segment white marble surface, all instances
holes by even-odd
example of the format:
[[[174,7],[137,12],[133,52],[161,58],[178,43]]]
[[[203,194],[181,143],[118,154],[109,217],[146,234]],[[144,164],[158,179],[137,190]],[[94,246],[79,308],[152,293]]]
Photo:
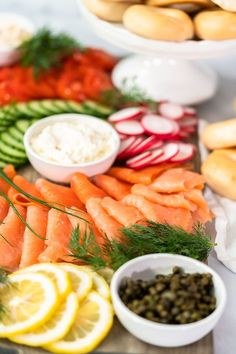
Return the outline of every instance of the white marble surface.
[[[82,43],[105,48],[116,54],[124,54],[124,52],[97,37],[90,29],[84,19],[80,15],[75,0],[0,0],[0,11],[10,12],[15,12],[29,17],[38,27],[44,26],[49,26],[57,30],[65,30],[77,37]],[[217,95],[210,101],[204,104],[199,107],[200,115],[205,119],[212,121],[225,119],[236,116],[236,112],[233,108],[233,99],[236,98],[236,57],[231,57],[218,60],[207,61],[209,65],[218,71],[220,78],[220,86]],[[236,301],[236,275],[231,272],[218,262],[213,254],[210,258],[210,265],[217,270],[224,280],[228,291],[228,304],[224,315],[214,332],[215,342],[214,354],[236,354],[236,338],[235,334],[236,322],[236,313],[235,309]]]

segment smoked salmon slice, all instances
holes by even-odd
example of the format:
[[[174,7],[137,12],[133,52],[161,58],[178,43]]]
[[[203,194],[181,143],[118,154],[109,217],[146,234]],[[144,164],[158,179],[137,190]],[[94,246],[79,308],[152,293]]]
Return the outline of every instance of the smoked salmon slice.
[[[184,197],[186,196],[182,193],[168,194],[164,194],[158,193],[153,190],[147,186],[139,184],[134,184],[131,190],[133,194],[140,195],[144,197],[148,200],[150,201],[164,206],[178,208],[178,207],[187,209],[192,211],[196,209],[196,205],[189,200]]]
[[[16,173],[15,169],[13,165],[8,165],[3,168],[3,172],[7,175],[8,178],[12,180],[16,174]],[[0,189],[3,193],[7,194],[8,190],[10,189],[10,185],[2,178],[0,176]]]
[[[0,226],[0,267],[4,268],[11,271],[15,270],[19,266],[22,251],[23,237],[25,226],[13,209],[10,207],[7,215]],[[26,212],[25,208],[19,205],[14,206],[25,220]]]
[[[39,199],[42,199],[42,195],[40,193],[37,189],[35,185],[29,182],[23,177],[19,175],[16,175],[13,179],[14,184],[16,185],[25,192]],[[14,189],[15,188],[11,187],[8,192],[8,196],[11,201],[16,204],[24,206],[35,205],[40,206],[38,207],[43,207],[41,204],[34,201],[28,197]]]
[[[94,222],[99,231],[109,239],[111,240],[115,238],[119,238],[121,235],[119,230],[122,228],[122,225],[107,213],[107,211],[103,208],[102,203],[101,204],[102,200],[101,198],[91,198],[87,201],[86,206],[87,210]]]
[[[42,239],[36,236],[31,230],[26,227],[23,238],[23,243],[22,254],[20,264],[20,268],[26,267],[36,263],[38,263],[38,259],[39,255],[44,251],[46,235],[48,214],[47,210],[41,208],[37,206],[32,205],[27,207],[26,221],[35,232],[42,237]]]
[[[81,242],[83,240],[83,236],[90,230],[92,230],[97,242],[100,244],[104,244],[104,239],[103,237],[98,230],[93,221],[93,220],[90,215],[82,210],[76,209],[74,206],[71,211],[71,209],[66,209],[66,211],[67,211],[76,215],[77,216],[69,215],[68,216],[73,229],[79,227],[80,234],[80,238]]]
[[[188,231],[192,230],[192,220],[191,213],[189,210],[181,208],[171,208],[165,207],[161,205],[156,204],[147,200],[143,196],[131,194],[122,199],[124,204],[132,206],[137,207],[144,216],[148,220],[161,223],[166,223],[174,226],[178,226]]]
[[[168,169],[171,168],[178,166],[180,164],[174,163],[166,163],[159,166],[157,166],[147,167],[140,171],[136,171],[132,169],[123,167],[113,167],[106,173],[109,175],[126,182],[133,184],[141,184],[148,185],[152,183],[155,178]]]
[[[205,181],[204,177],[197,173],[191,171],[185,170],[182,168],[171,169],[166,171],[158,177],[155,180],[149,187],[157,192],[164,193],[174,193],[186,191],[195,188],[199,189],[203,189]]]
[[[185,193],[186,198],[188,199],[197,206],[197,210],[193,213],[193,218],[194,222],[197,222],[198,221],[204,224],[207,222],[212,220],[213,219],[213,215],[209,208],[207,203],[203,196],[201,191],[197,189],[193,189]]]
[[[1,224],[7,215],[9,209],[9,205],[5,198],[4,199],[1,195],[0,198],[0,222]],[[1,249],[0,251],[1,253]]]
[[[38,179],[35,184],[37,189],[41,194],[43,198],[46,202],[50,204],[54,204],[60,209],[60,205],[68,207],[76,206],[79,209],[83,209],[83,205],[72,190],[71,188],[55,184],[46,180],[42,178]]]
[[[102,198],[108,195],[104,192],[104,191],[93,184],[86,175],[83,174],[78,172],[73,175],[71,181],[71,187],[74,192],[81,202],[85,205],[89,199],[90,198]]]
[[[117,200],[121,200],[122,199],[131,192],[131,185],[127,183],[120,181],[114,177],[106,175],[98,175],[93,178],[94,183],[106,193],[111,197]]]
[[[113,199],[109,197],[105,197],[102,201],[101,203],[102,207],[106,210],[109,215],[115,219],[121,224],[126,227],[128,227],[143,220],[144,218],[143,214],[135,207],[125,205],[120,202]]]
[[[38,258],[40,262],[57,262],[62,260],[66,261],[70,261],[73,259],[70,255],[69,245],[71,237],[72,227],[67,214],[60,211],[54,209],[50,209],[48,213],[48,220],[46,234],[46,239],[45,243],[47,247],[40,255]]]

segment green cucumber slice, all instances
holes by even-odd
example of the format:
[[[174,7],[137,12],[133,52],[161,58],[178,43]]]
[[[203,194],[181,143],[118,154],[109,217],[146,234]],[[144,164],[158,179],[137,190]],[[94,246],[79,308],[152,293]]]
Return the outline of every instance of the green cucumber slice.
[[[8,128],[8,130],[7,130],[10,135],[15,139],[21,142],[23,141],[23,138],[24,134],[18,130],[15,126],[11,126],[13,127]]]
[[[34,118],[35,114],[30,108],[28,103],[19,103],[15,105],[16,110],[18,115],[18,117],[21,117],[26,118],[24,117]]]
[[[23,134],[25,133],[30,126],[31,125],[31,121],[27,120],[23,120],[22,118],[22,120],[18,120],[15,124],[16,128]]]
[[[45,116],[46,116],[57,114],[65,112],[63,111],[56,105],[55,106],[55,101],[57,100],[42,100],[40,103],[41,106],[45,111],[46,112]]]
[[[27,157],[24,151],[20,151],[14,148],[9,145],[6,145],[4,142],[0,141],[0,151],[4,154],[8,155],[10,157],[21,160],[27,159]]]
[[[0,136],[0,138],[5,144],[10,146],[16,149],[18,149],[24,152],[25,151],[24,147],[23,142],[21,142],[12,137],[8,132],[3,132]]]
[[[25,164],[27,161],[27,159],[21,159],[13,157],[3,153],[0,150],[0,160],[6,163],[7,164],[11,163],[18,166],[21,165]]]
[[[83,108],[88,111],[88,113],[92,114],[99,117],[107,117],[113,113],[113,110],[109,107],[105,106],[101,104],[96,103],[92,101],[86,101],[84,102],[83,103]]]
[[[80,104],[74,101],[64,101],[67,105],[71,113],[78,113],[82,114],[87,112],[86,111],[83,106],[83,105]]]
[[[28,103],[28,108],[32,111],[33,115],[33,117],[41,118],[46,116],[47,115],[47,111],[42,107],[41,102],[42,101],[38,101],[34,100],[36,101],[32,101]]]

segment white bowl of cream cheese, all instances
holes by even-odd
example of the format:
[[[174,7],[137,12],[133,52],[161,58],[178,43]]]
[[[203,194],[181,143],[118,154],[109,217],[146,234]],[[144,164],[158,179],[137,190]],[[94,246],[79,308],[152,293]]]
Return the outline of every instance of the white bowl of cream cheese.
[[[35,28],[32,22],[25,17],[21,15],[13,13],[8,13],[2,12],[4,13],[0,13],[0,66],[10,65],[17,61],[20,57],[20,52],[18,48],[23,42],[31,37],[35,31]]]
[[[80,114],[59,114],[42,119],[32,125],[27,131],[24,137],[24,143],[27,155],[33,167],[42,175],[51,180],[58,182],[65,183],[69,182],[72,174],[76,172],[82,172],[88,176],[92,176],[103,173],[109,169],[113,163],[117,155],[120,144],[120,140],[118,134],[109,123],[97,118]]]

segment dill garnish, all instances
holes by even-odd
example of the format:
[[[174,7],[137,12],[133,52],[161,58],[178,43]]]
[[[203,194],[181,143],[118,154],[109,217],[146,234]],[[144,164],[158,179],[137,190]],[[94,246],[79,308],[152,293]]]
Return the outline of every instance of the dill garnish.
[[[42,73],[52,68],[59,67],[63,58],[68,56],[73,53],[77,49],[81,49],[81,45],[73,38],[69,35],[65,33],[54,33],[46,28],[42,28],[34,35],[29,39],[23,42],[19,48],[22,54],[20,63],[23,67],[27,67],[32,66],[36,79]]]
[[[165,253],[178,254],[186,256],[202,261],[206,260],[214,244],[210,242],[210,238],[206,233],[204,228],[201,224],[196,224],[192,232],[189,233],[179,227],[171,226],[166,224],[162,224],[149,221],[147,226],[135,225],[121,229],[122,238],[110,240],[104,236],[104,245],[98,244],[92,230],[88,230],[81,240],[79,228],[74,229],[72,233],[70,245],[73,257],[91,266],[96,270],[101,269],[105,267],[109,267],[116,270],[123,264],[132,259],[146,254],[161,253]]]

